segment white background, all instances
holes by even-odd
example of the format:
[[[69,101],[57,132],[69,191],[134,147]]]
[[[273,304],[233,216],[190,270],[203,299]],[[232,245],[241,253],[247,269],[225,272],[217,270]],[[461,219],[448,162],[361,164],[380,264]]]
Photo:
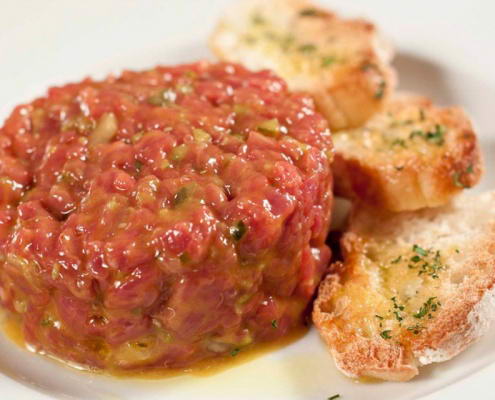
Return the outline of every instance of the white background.
[[[4,119],[14,105],[42,94],[48,86],[78,80],[88,75],[97,77],[126,68],[145,68],[160,63],[175,63],[211,57],[206,47],[206,38],[222,9],[233,2],[228,0],[93,0],[76,1],[58,0],[0,0],[0,120]],[[453,361],[437,367],[428,367],[418,379],[406,384],[370,384],[354,383],[339,374],[313,331],[302,340],[282,350],[210,378],[177,378],[155,382],[120,381],[75,372],[16,348],[4,340],[0,344],[0,400],[44,399],[49,398],[110,400],[121,399],[279,399],[290,400],[312,399],[323,400],[336,393],[342,394],[342,400],[407,400],[433,392],[427,399],[492,399],[490,380],[495,373],[495,350],[494,346],[495,332]],[[495,123],[495,54],[493,47],[495,40],[494,3],[487,0],[419,0],[393,3],[389,0],[338,0],[322,2],[347,15],[367,17],[378,23],[398,48],[397,63],[402,88],[429,95],[442,104],[461,104],[467,109],[477,125],[484,150],[488,172],[481,189],[492,189],[494,181]]]

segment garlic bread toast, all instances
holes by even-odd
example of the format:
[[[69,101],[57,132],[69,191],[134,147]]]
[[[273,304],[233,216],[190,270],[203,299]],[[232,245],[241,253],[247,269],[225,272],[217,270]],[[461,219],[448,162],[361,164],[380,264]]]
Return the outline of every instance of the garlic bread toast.
[[[495,316],[495,191],[482,195],[460,196],[448,205],[435,209],[398,213],[379,212],[375,209],[357,208],[351,216],[349,229],[342,238],[343,261],[332,265],[332,272],[321,284],[313,312],[313,320],[332,354],[339,369],[349,377],[373,377],[387,380],[404,381],[414,377],[421,366],[450,359],[462,351],[485,332]]]
[[[468,117],[458,107],[442,108],[433,105],[430,100],[420,96],[398,95],[386,105],[385,110],[377,114],[360,128],[334,133],[333,137],[336,155],[333,167],[335,178],[335,191],[337,195],[353,199],[358,199],[375,207],[393,211],[403,211],[439,206],[445,204],[463,189],[472,187],[479,181],[482,171],[482,162],[478,142]]]
[[[390,65],[393,53],[390,44],[386,43],[371,23],[357,19],[344,19],[305,0],[242,0],[227,12],[216,28],[210,40],[210,46],[215,54],[223,60],[240,63],[251,69],[271,69],[287,81],[292,90],[309,92],[315,99],[318,108],[328,120],[332,130],[359,126],[380,109],[395,87],[395,75]]]

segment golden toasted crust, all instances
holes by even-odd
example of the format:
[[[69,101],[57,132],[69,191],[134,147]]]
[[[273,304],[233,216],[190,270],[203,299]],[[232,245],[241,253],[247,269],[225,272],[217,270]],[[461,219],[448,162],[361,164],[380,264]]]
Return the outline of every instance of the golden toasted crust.
[[[455,107],[445,108],[436,107],[428,99],[417,96],[398,96],[387,104],[384,111],[376,115],[361,128],[334,133],[335,152],[334,170],[336,194],[351,199],[358,199],[375,207],[395,211],[417,210],[426,207],[436,207],[446,203],[463,189],[472,187],[478,182],[482,173],[482,162],[478,141],[468,118],[461,109]]]
[[[397,214],[383,213],[360,208],[354,212],[349,229],[342,239],[344,262],[333,266],[333,271],[320,286],[313,312],[313,320],[334,358],[338,368],[351,377],[370,377],[398,381],[409,380],[418,374],[418,367],[434,362],[445,361],[460,353],[487,330],[495,315],[495,193],[490,193],[480,196],[462,196],[449,205],[438,209]]]
[[[210,46],[215,54],[223,60],[241,63],[252,69],[271,69],[284,78],[292,89],[306,91],[313,95],[320,110],[327,118],[332,130],[336,130],[359,126],[380,109],[395,87],[395,74],[390,65],[392,54],[391,46],[379,36],[374,25],[366,21],[357,19],[343,19],[304,0],[246,0],[236,3],[236,7],[228,11],[217,26],[210,40]]]

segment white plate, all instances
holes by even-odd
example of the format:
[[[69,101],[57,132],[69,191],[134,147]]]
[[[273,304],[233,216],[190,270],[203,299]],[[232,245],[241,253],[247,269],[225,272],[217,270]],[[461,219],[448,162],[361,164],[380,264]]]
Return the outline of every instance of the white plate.
[[[125,68],[144,68],[160,63],[175,63],[209,57],[205,39],[221,10],[232,1],[226,0],[87,0],[78,2],[59,0],[1,0],[0,10],[0,119],[4,118],[15,104],[42,94],[48,86],[81,79],[88,74],[98,77]],[[339,392],[344,400],[401,400],[423,398],[428,400],[478,398],[487,398],[495,368],[495,331],[453,361],[424,369],[420,377],[406,384],[368,384],[352,382],[339,374],[314,331],[290,346],[208,378],[182,377],[156,381],[117,380],[73,371],[16,347],[2,338],[0,345],[0,400],[33,400],[50,398],[103,400],[197,399],[279,399],[290,400],[313,399],[323,400]],[[495,28],[492,19],[495,9],[492,2],[477,0],[459,2],[422,0],[411,2],[392,2],[386,0],[327,1],[332,7],[349,15],[364,15],[376,21],[395,42],[399,50],[397,61],[403,88],[426,94],[445,104],[463,104],[477,122],[489,172],[480,187],[485,190],[494,186],[495,127],[493,123],[495,99],[495,54],[492,50]]]

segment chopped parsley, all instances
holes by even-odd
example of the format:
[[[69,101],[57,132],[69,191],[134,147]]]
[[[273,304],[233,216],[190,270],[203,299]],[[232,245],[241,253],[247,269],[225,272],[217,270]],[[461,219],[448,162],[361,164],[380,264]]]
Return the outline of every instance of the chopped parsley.
[[[439,251],[434,251],[430,249],[424,249],[418,245],[414,244],[412,250],[415,254],[409,259],[410,263],[407,265],[411,269],[419,269],[418,274],[420,276],[424,274],[429,276],[434,279],[439,279],[438,273],[443,270],[444,270],[448,267],[441,262],[441,256]]]
[[[414,324],[416,325],[410,326],[406,329],[416,335],[420,334],[423,329],[425,329],[424,326],[423,326],[419,324]]]
[[[236,348],[232,350],[230,354],[233,357],[237,356],[239,354],[240,350],[239,348]]]
[[[294,43],[295,41],[295,37],[291,34],[289,34],[284,37],[281,38],[280,41],[281,48],[285,51],[287,51]]]
[[[319,16],[323,14],[322,12],[314,8],[304,8],[306,9],[302,9],[299,14],[302,17],[312,17]]]
[[[261,25],[265,24],[266,21],[265,20],[259,13],[255,13],[254,15],[253,13],[251,20],[254,25]]]
[[[381,332],[380,335],[382,338],[387,339],[387,340],[392,338],[391,334],[390,336],[391,330],[385,330]]]
[[[278,322],[277,320],[273,320],[272,319],[271,324],[274,329],[277,329],[278,327]]]
[[[328,67],[335,63],[337,60],[337,58],[333,56],[323,56],[321,60],[321,67],[323,68]]]
[[[401,325],[404,318],[403,311],[405,310],[405,306],[399,303],[396,297],[395,296],[390,299],[393,303],[393,309],[392,313],[397,321],[399,322],[399,325]]]
[[[459,187],[465,189],[465,188],[469,188],[472,186],[467,185],[463,182],[461,180],[462,176],[473,173],[474,171],[474,167],[471,163],[466,169],[464,172],[457,172],[459,171],[454,172],[453,177],[453,182],[456,187]]]
[[[390,262],[393,264],[399,263],[402,259],[402,255],[400,255],[395,259]]]
[[[367,62],[366,62],[361,66],[361,70],[365,72],[371,69],[377,69],[377,66],[375,64]]]
[[[398,309],[398,310],[402,311],[406,308],[404,306],[399,304],[396,297],[395,296],[390,299],[392,300],[394,309]]]
[[[382,99],[385,93],[386,86],[386,82],[385,81],[381,81],[379,84],[377,89],[374,94],[374,98],[377,99]]]
[[[190,262],[191,261],[191,257],[190,256],[187,252],[183,252],[180,256],[179,258],[182,264],[186,264]]]
[[[436,311],[441,306],[441,302],[434,300],[438,298],[434,297],[430,297],[420,308],[417,313],[413,314],[413,317],[417,319],[421,319],[426,316],[428,315],[429,318],[432,318],[432,313]]]
[[[241,240],[246,233],[247,231],[247,227],[244,222],[240,219],[235,226],[230,228],[230,233],[234,240],[238,241]]]
[[[428,255],[428,251],[419,246],[415,244],[414,244],[412,249],[413,251],[414,252],[424,257]]]
[[[137,160],[136,160],[134,165],[135,165],[136,172],[139,173],[141,170],[143,166],[143,163],[141,161]]]
[[[425,116],[425,111],[422,109],[420,109],[419,113],[420,121],[424,121],[426,117]]]
[[[176,207],[183,203],[187,198],[188,196],[188,192],[186,187],[183,187],[174,195],[173,202],[174,207]]]
[[[396,138],[398,139],[394,139],[391,143],[391,146],[399,146],[405,148],[407,147],[406,143],[404,139]]]
[[[436,124],[434,130],[432,131],[415,130],[410,133],[410,139],[414,139],[416,137],[420,137],[429,143],[439,146],[443,145],[445,140],[444,137],[446,132],[446,128],[442,125]]]
[[[336,394],[330,397],[329,396],[327,400],[335,400],[341,398],[340,394]]]
[[[315,51],[316,51],[317,47],[313,44],[309,43],[305,44],[304,44],[300,46],[299,45],[298,51],[302,52],[303,53],[311,53]]]

